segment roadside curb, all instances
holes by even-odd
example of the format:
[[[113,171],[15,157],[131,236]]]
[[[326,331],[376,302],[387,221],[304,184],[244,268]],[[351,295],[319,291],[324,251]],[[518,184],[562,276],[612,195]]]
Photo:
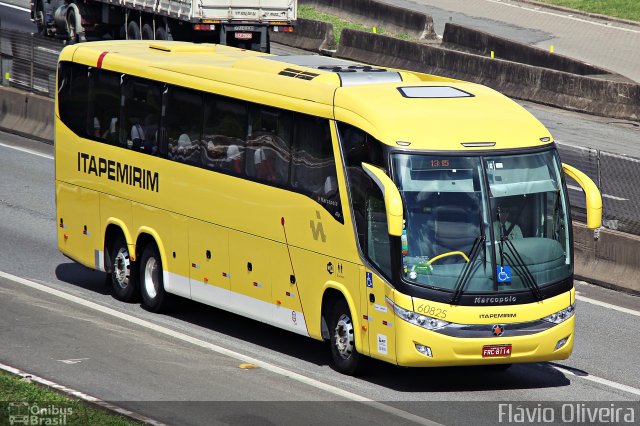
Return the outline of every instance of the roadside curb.
[[[5,372],[28,380],[55,392],[63,394],[72,399],[79,400],[98,409],[122,416],[134,421],[149,425],[158,426],[165,426],[165,424],[145,416],[139,414],[92,396],[41,377],[28,373],[16,368],[0,363],[0,370]]]
[[[555,10],[573,14],[613,22],[640,27],[640,22],[612,16],[583,11],[562,6],[531,0],[513,0],[514,3],[522,3],[536,6],[543,8]]]

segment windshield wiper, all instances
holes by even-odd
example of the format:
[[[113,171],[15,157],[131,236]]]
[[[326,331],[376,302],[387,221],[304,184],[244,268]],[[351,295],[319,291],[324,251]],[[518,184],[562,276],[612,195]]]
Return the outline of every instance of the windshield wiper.
[[[504,266],[504,260],[506,259],[514,268],[525,284],[531,291],[535,298],[539,301],[543,300],[543,296],[537,283],[530,270],[515,247],[512,242],[505,233],[503,224],[500,221],[500,208],[498,208],[497,218],[500,231],[500,254],[501,266]],[[504,252],[504,245],[506,245],[513,255],[513,257],[510,255]]]
[[[469,261],[465,265],[459,277],[458,278],[454,287],[454,292],[450,304],[457,304],[464,291],[467,284],[472,273],[472,267],[475,263],[477,257],[480,252],[480,247],[484,245],[486,238],[484,235],[479,235],[474,241],[474,242],[469,255]]]

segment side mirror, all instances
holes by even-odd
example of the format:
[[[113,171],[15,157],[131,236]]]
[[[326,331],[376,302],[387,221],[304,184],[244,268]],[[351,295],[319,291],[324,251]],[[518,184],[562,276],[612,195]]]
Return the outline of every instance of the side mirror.
[[[602,198],[599,190],[593,181],[584,173],[573,167],[563,163],[563,170],[566,174],[577,182],[583,190],[585,194],[587,217],[587,229],[596,229],[602,226]]]
[[[378,186],[382,190],[384,199],[388,228],[388,234],[392,236],[401,236],[403,228],[403,209],[402,200],[398,188],[382,169],[367,163],[362,163],[362,167],[365,172]]]

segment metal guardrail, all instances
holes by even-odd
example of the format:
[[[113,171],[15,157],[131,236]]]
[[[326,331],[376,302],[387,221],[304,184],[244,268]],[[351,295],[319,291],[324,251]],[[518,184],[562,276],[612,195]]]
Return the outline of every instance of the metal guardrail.
[[[55,94],[55,79],[58,56],[64,45],[64,41],[42,37],[38,35],[14,30],[0,29],[0,72],[2,85],[11,86],[53,98]]]
[[[558,148],[563,162],[570,164],[587,174],[597,185],[601,189],[603,204],[603,227],[640,236],[640,159],[628,156],[611,153],[591,148],[587,148],[558,144]],[[573,219],[584,221],[585,216],[585,203],[582,191],[575,181],[567,177]]]
[[[558,143],[558,148],[563,161],[580,169],[594,180],[603,193],[603,225],[608,228],[640,236],[640,169],[640,159],[611,153],[590,148],[577,147]],[[0,29],[0,70],[2,85],[11,86],[53,98],[55,94],[55,77],[59,53],[64,45],[63,41],[41,37],[37,35],[11,30]],[[585,222],[585,207],[584,196],[581,189],[576,182],[567,177],[573,219]]]

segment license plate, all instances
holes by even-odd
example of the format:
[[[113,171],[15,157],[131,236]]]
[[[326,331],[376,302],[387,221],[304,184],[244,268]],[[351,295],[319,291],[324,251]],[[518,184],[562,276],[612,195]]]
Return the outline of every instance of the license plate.
[[[238,39],[244,39],[242,40],[251,39],[252,37],[252,33],[238,32],[235,33],[235,38]]]
[[[512,347],[511,343],[506,345],[493,345],[483,346],[482,351],[482,357],[510,357],[512,352]]]

